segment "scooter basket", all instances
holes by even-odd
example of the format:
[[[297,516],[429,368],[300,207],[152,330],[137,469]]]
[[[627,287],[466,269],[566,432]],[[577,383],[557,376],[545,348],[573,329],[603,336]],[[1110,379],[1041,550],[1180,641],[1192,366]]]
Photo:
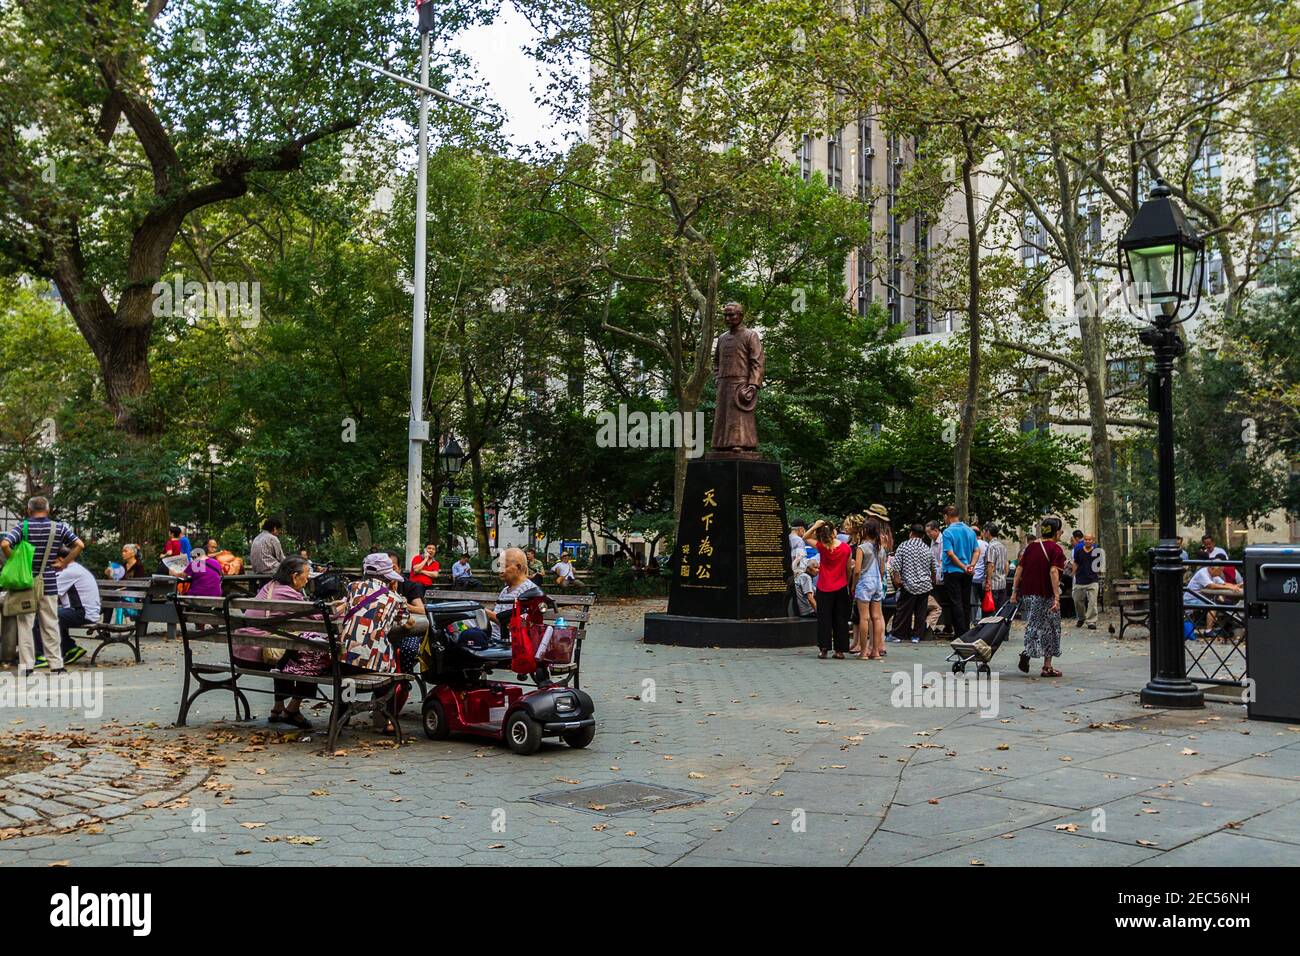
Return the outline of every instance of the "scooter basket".
[[[547,633],[544,637],[537,656],[539,662],[551,665],[567,665],[573,662],[574,652],[578,633],[574,627],[547,627]]]

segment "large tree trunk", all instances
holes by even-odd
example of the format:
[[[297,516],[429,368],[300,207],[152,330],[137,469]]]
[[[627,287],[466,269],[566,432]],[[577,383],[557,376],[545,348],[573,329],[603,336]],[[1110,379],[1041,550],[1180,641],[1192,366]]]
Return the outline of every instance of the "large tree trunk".
[[[1081,354],[1091,425],[1090,448],[1099,537],[1102,548],[1107,558],[1103,585],[1108,601],[1114,600],[1113,583],[1121,569],[1120,554],[1121,544],[1120,529],[1121,523],[1112,465],[1112,447],[1108,430],[1108,416],[1106,402],[1106,361],[1102,323],[1091,297],[1079,317]]]
[[[78,283],[70,281],[57,283],[65,301],[95,354],[105,388],[106,403],[124,440],[123,454],[129,459],[146,461],[155,457],[162,428],[156,411],[150,404],[151,379],[148,360],[152,324],[145,305],[134,308],[143,314],[126,317],[128,321],[112,314],[101,296],[83,294]],[[118,530],[123,540],[139,544],[147,549],[160,544],[167,539],[168,516],[166,493],[160,478],[156,496],[129,503],[120,508],[117,517]]]
[[[954,481],[955,505],[963,520],[969,520],[970,466],[971,453],[978,416],[978,403],[981,366],[980,347],[981,343],[980,302],[981,289],[979,247],[979,232],[976,214],[974,172],[974,158],[968,145],[962,168],[962,176],[967,224],[967,251],[968,289],[967,321],[969,338],[969,359],[965,398],[960,409],[960,427],[954,455]]]
[[[490,555],[490,547],[484,513],[485,509],[485,502],[483,490],[481,459],[481,450],[476,446],[470,455],[472,490],[474,506],[475,535],[477,550],[480,555]]]

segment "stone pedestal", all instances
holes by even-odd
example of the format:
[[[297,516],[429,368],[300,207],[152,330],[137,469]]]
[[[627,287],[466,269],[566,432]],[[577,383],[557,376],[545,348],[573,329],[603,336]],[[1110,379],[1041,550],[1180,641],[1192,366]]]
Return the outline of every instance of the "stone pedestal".
[[[645,615],[645,642],[694,646],[769,647],[812,646],[816,641],[816,620],[789,616],[791,562],[782,478],[778,463],[747,457],[717,456],[688,462],[683,502],[672,563],[668,613]]]

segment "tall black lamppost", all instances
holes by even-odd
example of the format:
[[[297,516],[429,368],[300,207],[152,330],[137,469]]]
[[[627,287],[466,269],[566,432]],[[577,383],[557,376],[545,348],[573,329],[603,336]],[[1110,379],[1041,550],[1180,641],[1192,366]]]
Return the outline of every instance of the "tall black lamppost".
[[[465,455],[454,437],[448,436],[447,440],[439,455],[446,481],[447,488],[444,497],[447,503],[448,521],[447,529],[449,548],[454,550],[455,545],[453,525],[454,505],[455,477],[461,469]]]
[[[1163,180],[1158,180],[1119,243],[1119,267],[1129,311],[1152,324],[1139,333],[1140,341],[1153,348],[1155,364],[1149,375],[1149,406],[1158,416],[1159,544],[1153,551],[1150,635],[1152,664],[1150,681],[1141,692],[1142,703],[1162,707],[1203,707],[1203,693],[1186,675],[1183,623],[1183,575],[1176,524],[1172,383],[1174,362],[1186,349],[1176,326],[1192,316],[1199,307],[1204,270],[1204,242],[1187,221]]]

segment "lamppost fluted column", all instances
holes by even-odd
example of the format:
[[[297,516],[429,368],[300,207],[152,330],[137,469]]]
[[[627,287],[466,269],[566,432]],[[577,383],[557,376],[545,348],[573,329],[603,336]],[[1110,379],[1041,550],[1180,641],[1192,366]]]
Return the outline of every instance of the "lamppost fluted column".
[[[1169,314],[1162,312],[1154,327],[1140,333],[1141,340],[1152,347],[1155,359],[1151,385],[1151,399],[1158,421],[1159,543],[1152,553],[1150,633],[1152,666],[1150,680],[1140,693],[1143,704],[1164,707],[1200,707],[1204,705],[1203,692],[1187,678],[1183,629],[1183,568],[1177,540],[1175,485],[1172,385],[1175,361],[1186,350]]]

